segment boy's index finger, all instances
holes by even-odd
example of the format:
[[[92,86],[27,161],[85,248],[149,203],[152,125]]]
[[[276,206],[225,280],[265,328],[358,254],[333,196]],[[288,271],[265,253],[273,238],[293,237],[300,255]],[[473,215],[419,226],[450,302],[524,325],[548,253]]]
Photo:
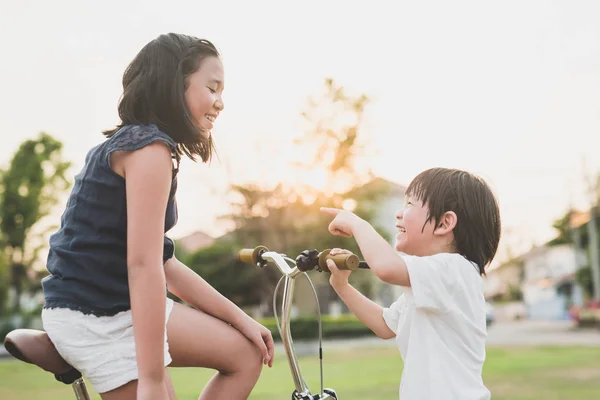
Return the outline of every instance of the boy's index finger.
[[[320,210],[321,211],[327,214],[336,216],[335,215],[339,214],[340,211],[342,211],[341,209],[324,207],[321,207]]]

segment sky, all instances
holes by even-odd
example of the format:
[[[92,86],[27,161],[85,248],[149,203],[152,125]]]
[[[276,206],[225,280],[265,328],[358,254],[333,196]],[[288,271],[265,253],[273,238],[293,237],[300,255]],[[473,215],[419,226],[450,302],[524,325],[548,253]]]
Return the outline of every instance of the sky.
[[[583,177],[582,159],[588,172],[600,171],[600,23],[600,1],[490,1],[310,1],[172,1],[168,3],[155,1],[22,1],[3,4],[0,20],[0,136],[0,168],[6,167],[20,142],[45,131],[65,142],[64,157],[73,162],[72,176],[81,168],[87,150],[104,139],[100,132],[118,123],[116,108],[121,91],[121,78],[125,67],[145,43],[162,33],[179,32],[209,39],[220,49],[225,69],[225,108],[213,132],[219,154],[210,165],[183,162],[178,194],[180,221],[171,234],[176,238],[198,230],[217,236],[227,228],[217,217],[227,212],[226,189],[230,183],[255,183],[270,185],[290,179],[289,158],[294,156],[293,140],[302,133],[300,114],[309,97],[319,93],[326,78],[331,77],[351,94],[366,94],[370,99],[362,134],[373,152],[368,164],[378,176],[405,185],[422,170],[436,166],[463,168],[486,178],[498,196],[505,230],[501,247],[518,251],[553,238],[552,221],[563,215],[570,205],[582,208],[588,206]],[[56,224],[62,210],[60,206],[51,217]]]

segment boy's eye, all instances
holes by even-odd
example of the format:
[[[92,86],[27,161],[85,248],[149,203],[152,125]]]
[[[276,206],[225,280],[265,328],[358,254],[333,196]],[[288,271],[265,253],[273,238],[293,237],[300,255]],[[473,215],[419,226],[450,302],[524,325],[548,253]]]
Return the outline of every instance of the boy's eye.
[[[217,91],[209,87],[208,88],[211,93],[215,93]]]

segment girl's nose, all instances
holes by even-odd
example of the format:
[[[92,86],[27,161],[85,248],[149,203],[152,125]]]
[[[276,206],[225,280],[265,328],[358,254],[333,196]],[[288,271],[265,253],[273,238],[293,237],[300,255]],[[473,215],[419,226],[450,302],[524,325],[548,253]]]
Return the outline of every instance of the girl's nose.
[[[214,104],[214,107],[220,111],[222,111],[224,108],[224,103],[222,99],[217,99]]]

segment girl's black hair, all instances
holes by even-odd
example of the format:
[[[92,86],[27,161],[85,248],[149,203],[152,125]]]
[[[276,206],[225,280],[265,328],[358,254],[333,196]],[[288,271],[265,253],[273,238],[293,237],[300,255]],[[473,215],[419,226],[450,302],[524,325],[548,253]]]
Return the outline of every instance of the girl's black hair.
[[[170,136],[177,144],[177,160],[184,154],[193,160],[199,155],[204,162],[209,161],[215,148],[211,135],[208,139],[201,135],[199,129],[196,125],[187,106],[185,94],[189,76],[199,69],[205,58],[221,56],[213,44],[206,40],[182,34],[171,33],[161,35],[144,46],[125,70],[122,81],[123,93],[118,106],[118,112],[121,122],[116,128],[102,132],[109,138],[124,125],[140,125],[154,124],[162,131]]]

